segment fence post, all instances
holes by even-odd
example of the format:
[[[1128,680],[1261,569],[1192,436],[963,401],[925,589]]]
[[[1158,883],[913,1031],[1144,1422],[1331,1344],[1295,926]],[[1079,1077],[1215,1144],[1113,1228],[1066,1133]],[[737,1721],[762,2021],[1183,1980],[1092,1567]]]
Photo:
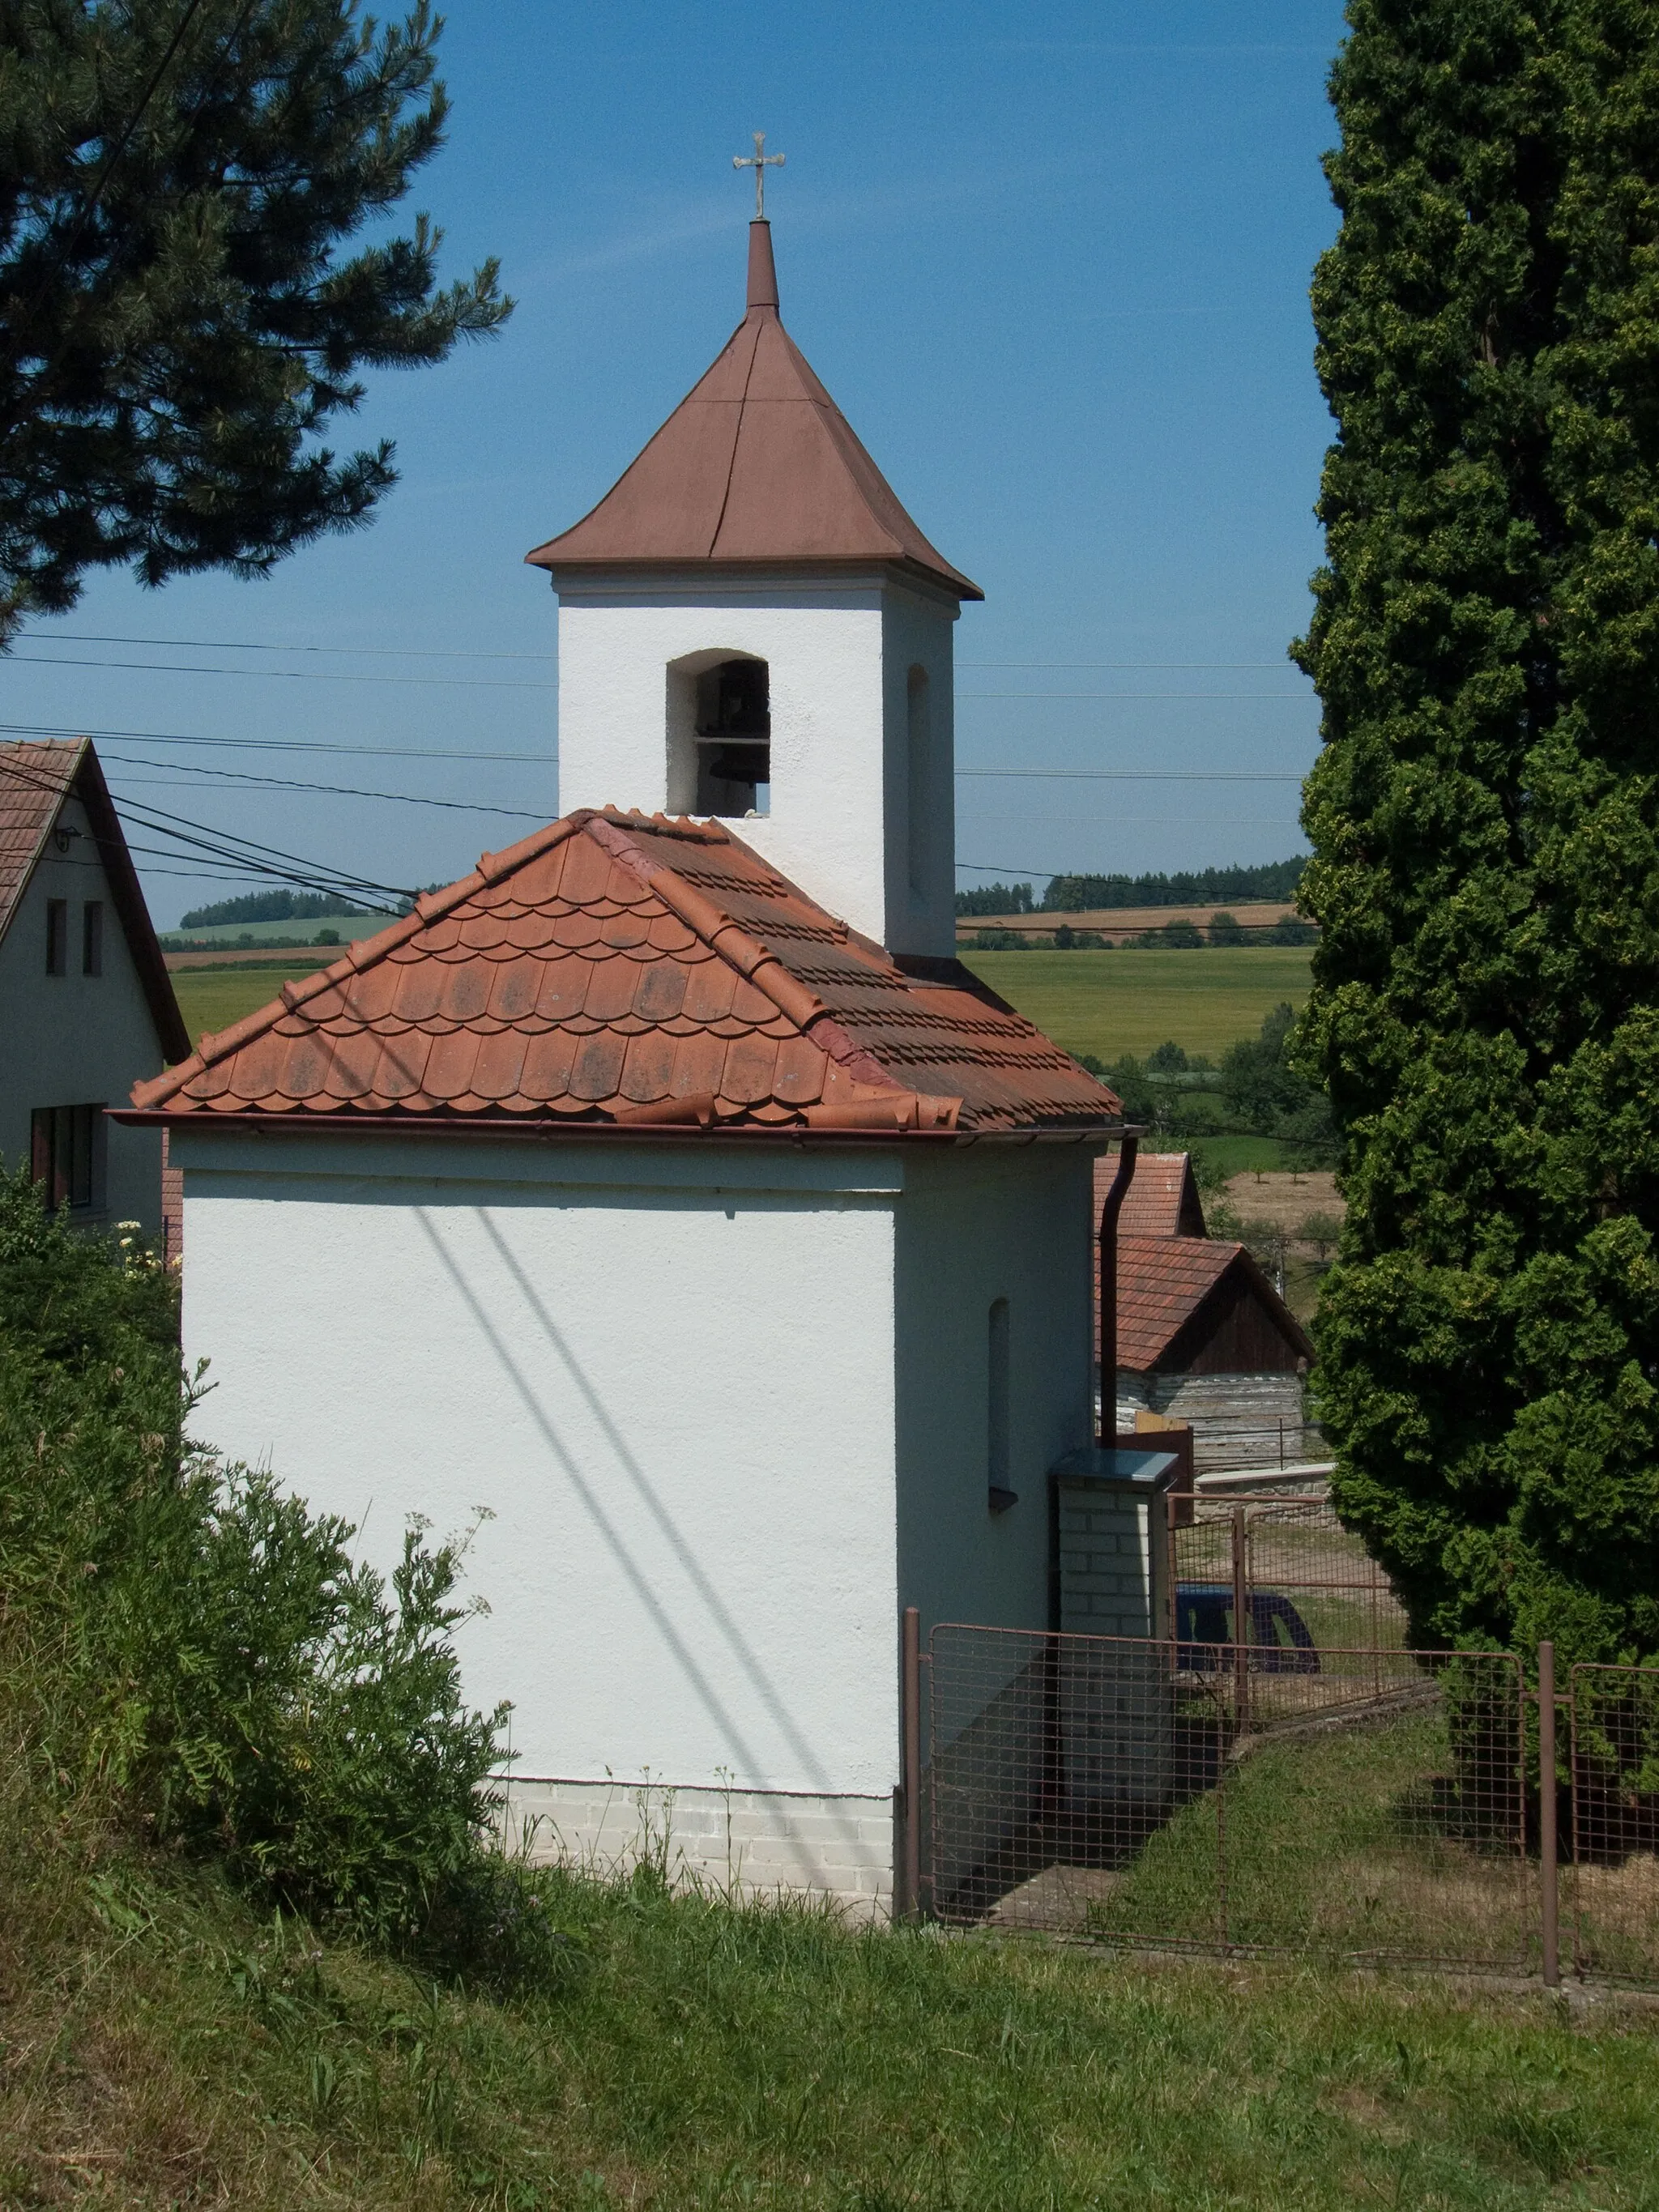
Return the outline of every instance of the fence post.
[[[1236,1504],[1231,1509],[1231,1528],[1236,1726],[1242,1735],[1248,1723],[1249,1620],[1247,1559],[1247,1507]]]
[[[1538,1647],[1540,1828],[1542,1978],[1545,1987],[1559,1987],[1560,1980],[1559,1949],[1559,1868],[1556,1770],[1556,1698],[1553,1642],[1545,1639]]]
[[[912,1606],[903,1608],[902,1629],[901,1699],[902,1706],[902,1892],[899,1917],[910,1920],[919,1918],[921,1898],[921,1665],[919,1609]]]

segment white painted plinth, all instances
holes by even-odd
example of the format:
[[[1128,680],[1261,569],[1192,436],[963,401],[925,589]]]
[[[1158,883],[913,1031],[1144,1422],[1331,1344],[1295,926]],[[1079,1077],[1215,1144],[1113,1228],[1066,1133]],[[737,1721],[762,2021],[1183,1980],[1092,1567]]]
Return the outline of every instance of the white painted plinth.
[[[892,1911],[896,1812],[890,1797],[665,1785],[653,1782],[514,1778],[507,1784],[504,1843],[535,1864],[565,1864],[606,1878],[627,1874],[641,1862],[660,1867],[672,1887],[748,1899],[789,1895],[826,1898],[853,1919],[887,1919]]]

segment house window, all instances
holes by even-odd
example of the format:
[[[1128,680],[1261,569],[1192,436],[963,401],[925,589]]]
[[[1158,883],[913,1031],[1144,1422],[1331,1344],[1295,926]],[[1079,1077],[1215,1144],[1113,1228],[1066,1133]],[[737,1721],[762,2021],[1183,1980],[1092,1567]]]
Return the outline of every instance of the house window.
[[[988,1334],[987,1452],[988,1504],[994,1513],[1005,1510],[1018,1501],[1011,1486],[1010,1385],[1010,1310],[1007,1298],[998,1298],[989,1306]]]
[[[31,1117],[31,1164],[33,1180],[44,1186],[49,1204],[55,1209],[66,1204],[75,1210],[94,1211],[102,1207],[104,1194],[104,1106],[100,1103],[34,1109]]]
[[[102,901],[88,901],[84,903],[82,955],[82,971],[84,976],[100,977],[103,971],[103,927],[104,908]]]
[[[766,815],[769,811],[769,669],[765,660],[744,658],[724,659],[697,675],[695,729],[697,770],[694,812],[730,818]]]
[[[63,899],[47,899],[46,907],[46,969],[47,975],[58,976],[65,975],[68,970],[69,914],[68,902]]]
[[[912,895],[921,897],[927,890],[930,790],[930,716],[929,681],[926,669],[916,664],[909,669],[907,682],[907,833],[908,885]]]

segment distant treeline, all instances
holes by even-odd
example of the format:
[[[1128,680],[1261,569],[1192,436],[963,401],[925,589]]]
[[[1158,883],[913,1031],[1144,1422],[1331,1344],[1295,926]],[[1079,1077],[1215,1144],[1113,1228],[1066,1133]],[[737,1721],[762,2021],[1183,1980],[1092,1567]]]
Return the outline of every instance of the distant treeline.
[[[1218,905],[1293,899],[1307,861],[1304,855],[1278,862],[1164,874],[1059,875],[1052,878],[1040,902],[1034,900],[1030,884],[998,884],[955,894],[957,915],[974,916],[1037,912],[1075,913],[1091,910],[1196,904]]]
[[[357,917],[375,911],[328,895],[276,891],[246,895],[185,913],[179,926],[182,929],[204,928],[227,925],[309,920],[335,917]]]

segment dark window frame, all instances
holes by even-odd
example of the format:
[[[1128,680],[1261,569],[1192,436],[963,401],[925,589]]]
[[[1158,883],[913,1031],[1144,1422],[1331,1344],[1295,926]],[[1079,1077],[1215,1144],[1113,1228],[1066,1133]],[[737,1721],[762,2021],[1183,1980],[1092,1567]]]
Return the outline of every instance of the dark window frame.
[[[48,898],[46,902],[46,972],[48,976],[61,977],[68,975],[69,920],[69,902],[67,898]]]
[[[103,971],[104,928],[104,902],[99,898],[84,902],[82,912],[82,975],[88,977],[101,977]]]
[[[31,1172],[35,1182],[44,1186],[48,1203],[54,1211],[66,1204],[74,1214],[88,1215],[101,1212],[106,1203],[106,1128],[104,1102],[34,1108],[31,1114]]]

